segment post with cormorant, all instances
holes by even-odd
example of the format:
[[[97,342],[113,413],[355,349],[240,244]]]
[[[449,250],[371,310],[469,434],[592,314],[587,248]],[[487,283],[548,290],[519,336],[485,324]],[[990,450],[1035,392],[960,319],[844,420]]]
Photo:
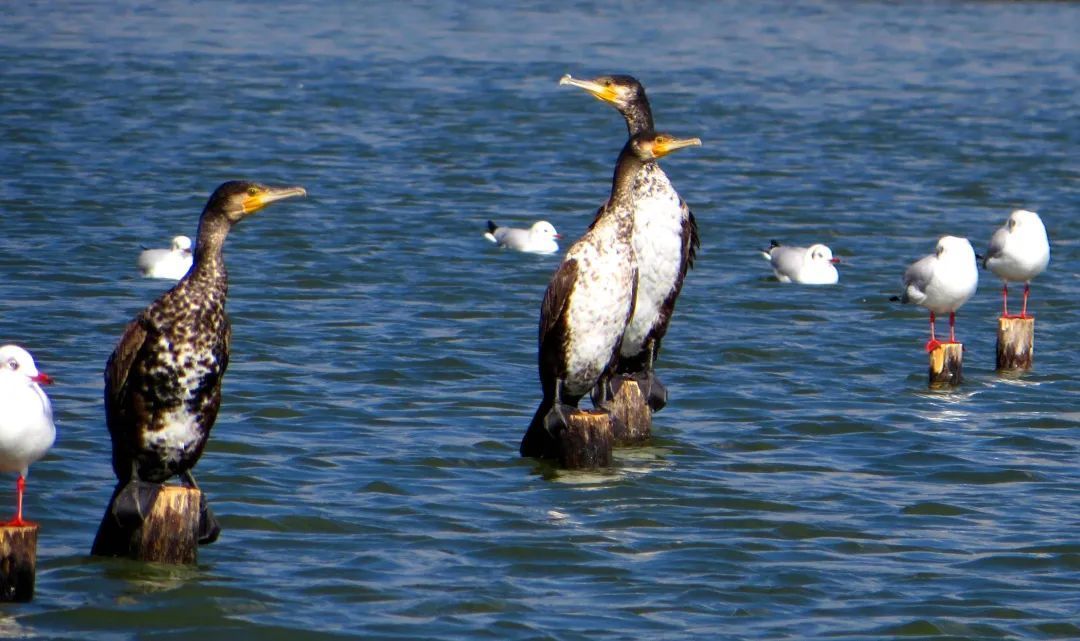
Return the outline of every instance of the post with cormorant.
[[[557,460],[563,467],[593,467],[610,464],[614,417],[610,415],[611,380],[618,370],[621,346],[633,314],[639,286],[638,263],[632,244],[635,206],[641,194],[643,168],[673,151],[702,143],[698,138],[677,138],[668,134],[644,131],[629,138],[616,161],[610,196],[587,232],[571,246],[550,282],[542,302],[539,329],[538,369],[543,398],[521,442],[520,455]],[[585,412],[577,408],[580,399],[596,388],[600,391],[592,398],[599,412]]]
[[[617,439],[621,444],[639,443],[649,439],[651,430],[651,414],[663,408],[668,400],[667,390],[655,374],[654,367],[662,341],[667,332],[686,274],[692,266],[700,243],[695,218],[657,162],[648,162],[639,167],[633,189],[631,245],[638,268],[634,312],[623,333],[614,377],[611,381],[613,388],[613,411],[626,429]],[[603,75],[591,80],[578,79],[566,74],[558,84],[578,87],[618,110],[625,120],[629,138],[654,130],[652,110],[644,88],[635,77],[628,75]],[[603,205],[597,214],[597,221],[604,211]],[[602,394],[598,387],[593,395]]]
[[[222,250],[226,237],[234,225],[273,202],[307,194],[303,187],[272,187],[249,181],[228,181],[219,186],[210,197],[200,217],[192,267],[175,286],[138,314],[128,325],[104,368],[104,400],[106,420],[112,443],[112,466],[118,481],[92,546],[93,555],[130,557],[137,560],[179,564],[196,562],[197,544],[211,544],[221,531],[191,473],[203,452],[220,407],[222,379],[230,359],[231,326],[225,310],[228,281]],[[165,487],[165,481],[178,476],[182,486]]]

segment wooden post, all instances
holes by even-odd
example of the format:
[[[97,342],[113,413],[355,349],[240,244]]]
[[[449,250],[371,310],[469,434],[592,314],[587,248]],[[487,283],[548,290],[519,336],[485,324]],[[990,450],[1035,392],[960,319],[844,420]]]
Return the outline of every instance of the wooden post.
[[[963,345],[959,343],[941,343],[930,353],[929,362],[929,387],[934,388],[940,388],[956,386],[962,382],[962,363]]]
[[[559,433],[559,466],[569,469],[586,469],[610,466],[612,461],[613,435],[612,415],[602,410],[585,410],[579,409],[567,415],[567,429]]]
[[[998,370],[1030,369],[1032,365],[1034,342],[1034,317],[1020,318],[1000,317],[997,336],[996,361]]]
[[[27,523],[23,525],[0,525],[0,602],[29,602],[33,597],[36,567],[36,549],[38,529],[38,524]]]
[[[618,392],[612,400],[610,406],[611,413],[614,418],[614,441],[616,446],[639,445],[649,440],[651,436],[651,418],[652,414],[637,382],[628,378],[623,380]]]
[[[118,524],[110,512],[111,504],[107,509],[93,545],[92,554],[104,556],[121,556],[140,561],[174,564],[194,564],[197,560],[198,531],[201,493],[198,489],[179,486],[162,486],[148,515],[142,523],[129,527]]]

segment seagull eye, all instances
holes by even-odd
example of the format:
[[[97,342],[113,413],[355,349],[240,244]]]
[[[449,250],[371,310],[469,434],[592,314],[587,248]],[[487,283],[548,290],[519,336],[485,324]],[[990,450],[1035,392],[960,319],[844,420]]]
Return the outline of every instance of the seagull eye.
[[[17,360],[13,359],[9,359],[6,364],[10,370],[15,371],[19,369],[19,365]]]

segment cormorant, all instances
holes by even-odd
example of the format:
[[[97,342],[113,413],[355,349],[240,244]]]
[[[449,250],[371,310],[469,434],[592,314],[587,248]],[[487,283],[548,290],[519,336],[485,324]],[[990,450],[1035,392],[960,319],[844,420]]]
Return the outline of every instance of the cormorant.
[[[557,433],[566,427],[566,412],[575,409],[580,399],[599,383],[602,390],[608,386],[602,380],[610,376],[619,358],[619,347],[634,309],[635,291],[639,282],[631,238],[634,212],[642,183],[637,178],[646,166],[654,164],[656,159],[680,148],[700,144],[699,138],[681,139],[665,134],[644,132],[630,138],[619,155],[614,173],[610,197],[590,229],[570,247],[546,290],[540,316],[538,362],[543,398],[521,443],[521,456],[552,458],[557,456]],[[608,399],[601,396],[599,404],[604,405]]]
[[[625,331],[616,374],[636,379],[652,411],[660,410],[667,402],[667,391],[655,375],[653,366],[669,324],[688,269],[692,266],[700,244],[695,217],[656,162],[644,164],[640,172],[638,189],[642,195],[636,200],[633,216],[633,246],[639,269],[635,312]],[[566,74],[559,83],[579,87],[612,106],[624,116],[630,137],[654,129],[652,113],[644,88],[637,79],[628,75],[605,75],[592,80],[575,79]]]
[[[104,370],[104,400],[107,423],[113,445],[112,464],[119,483],[108,508],[117,524],[139,524],[146,514],[161,483],[178,474],[186,485],[197,487],[191,471],[201,456],[221,403],[221,381],[229,362],[231,330],[225,307],[228,283],[222,248],[233,225],[275,201],[307,194],[302,187],[270,187],[253,182],[231,181],[220,185],[211,195],[200,217],[192,269],[173,287],[135,317],[126,328]],[[212,542],[220,529],[204,509],[200,523],[200,543]]]

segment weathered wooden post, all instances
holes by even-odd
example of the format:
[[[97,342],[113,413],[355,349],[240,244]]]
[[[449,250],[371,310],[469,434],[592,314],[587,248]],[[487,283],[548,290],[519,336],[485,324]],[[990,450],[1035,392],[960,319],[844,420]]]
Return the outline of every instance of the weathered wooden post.
[[[614,442],[616,446],[639,445],[651,439],[651,419],[652,413],[636,381],[629,379],[624,379],[610,404],[610,410],[614,420]]]
[[[1009,317],[1003,316],[998,319],[998,326],[996,356],[996,369],[1003,370],[1030,369],[1032,365],[1034,342],[1034,317]]]
[[[161,486],[148,513],[140,520],[130,523],[119,523],[111,511],[112,504],[107,508],[91,550],[92,555],[124,557],[139,561],[173,564],[194,564],[197,560],[197,554],[201,493],[199,489],[179,486]]]
[[[614,440],[613,416],[608,412],[603,410],[578,410],[567,414],[567,429],[560,432],[558,436],[558,462],[561,467],[569,469],[586,469],[611,466]]]
[[[962,364],[963,344],[955,342],[939,343],[929,354],[929,386],[934,389],[956,386],[962,382]]]
[[[36,567],[36,550],[38,525],[24,521],[21,525],[3,524],[0,528],[0,602],[27,602],[33,599]]]

